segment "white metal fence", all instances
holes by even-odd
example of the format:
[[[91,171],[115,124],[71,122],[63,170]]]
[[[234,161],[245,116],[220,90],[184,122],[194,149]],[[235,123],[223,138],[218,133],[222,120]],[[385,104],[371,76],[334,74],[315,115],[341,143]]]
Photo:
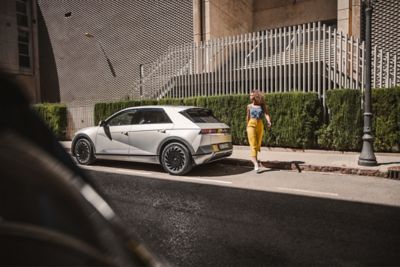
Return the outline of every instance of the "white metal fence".
[[[143,78],[135,83],[130,94],[132,98],[161,98],[165,97],[178,98],[231,94],[247,94],[253,89],[259,89],[264,92],[268,93],[298,91],[305,92],[317,92],[325,105],[326,90],[337,88],[363,89],[364,85],[365,50],[364,43],[338,32],[334,29],[318,23],[313,23],[216,39],[205,42],[185,44],[179,46],[171,47],[153,63],[145,65]],[[372,84],[374,88],[390,87],[400,84],[399,69],[400,65],[396,55],[392,55],[374,47],[372,53]],[[80,106],[69,104],[68,134],[71,135],[76,130],[84,127],[93,125],[94,104]]]
[[[205,42],[186,44],[174,47],[170,47],[166,53],[153,63],[145,66],[143,78],[136,83],[132,92],[133,97],[149,98],[206,96],[213,95],[249,93],[253,89],[259,89],[266,93],[295,91],[310,92],[316,92],[324,99],[326,90],[337,88],[363,89],[364,83],[364,62],[365,52],[364,43],[319,23],[314,23],[288,27],[209,40]],[[396,55],[391,55],[374,47],[372,58],[372,80],[374,88],[389,87],[399,84],[400,80],[397,69],[398,65]]]

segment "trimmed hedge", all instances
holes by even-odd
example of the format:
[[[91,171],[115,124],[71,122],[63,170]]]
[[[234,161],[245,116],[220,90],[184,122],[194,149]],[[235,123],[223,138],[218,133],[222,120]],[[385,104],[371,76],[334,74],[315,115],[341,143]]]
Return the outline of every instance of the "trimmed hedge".
[[[273,127],[267,131],[264,140],[264,145],[268,139],[269,145],[274,146],[301,148],[305,148],[316,147],[317,142],[316,131],[319,128],[321,119],[321,105],[316,93],[283,93],[281,94],[267,94],[266,99],[267,105],[269,106],[273,124]],[[159,101],[159,105],[182,105],[199,106],[211,109],[216,117],[231,127],[232,138],[234,144],[243,145],[248,145],[246,130],[246,107],[249,103],[249,95],[228,95],[222,96],[200,97],[184,99],[163,99]],[[96,124],[101,120],[106,118],[118,110],[131,106],[148,105],[158,104],[155,100],[147,100],[143,101],[128,101],[109,103],[99,103],[95,105],[95,120]]]
[[[374,144],[374,149],[377,151],[400,152],[400,87],[395,88],[381,89],[372,90],[372,108],[374,117],[373,118]]]
[[[348,89],[335,89],[327,92],[328,122],[323,125],[322,116],[323,107],[317,93],[302,93],[298,92],[267,94],[265,98],[270,110],[273,127],[267,130],[264,139],[264,145],[297,148],[319,148],[348,151],[360,151],[362,146],[363,122],[360,91]],[[237,145],[248,145],[246,130],[246,107],[249,102],[249,95],[227,95],[225,96],[199,97],[184,99],[163,99],[158,102],[154,100],[134,101],[126,101],[110,103],[99,103],[95,105],[95,120],[96,124],[121,109],[132,106],[147,105],[176,105],[199,106],[211,109],[216,117],[231,127],[233,143]],[[376,89],[372,90],[373,112],[373,134],[375,138],[374,145],[375,151],[400,152],[400,88],[390,88],[388,89]]]
[[[362,146],[363,124],[363,112],[361,108],[361,93],[357,90],[342,89],[328,91],[327,96],[327,105],[329,112],[329,123],[321,127],[318,133],[318,143],[321,148],[339,150],[347,150],[360,151]],[[384,152],[400,152],[400,88],[389,88],[385,89],[372,89],[373,130],[374,142],[374,150]]]
[[[329,124],[323,126],[318,132],[318,143],[321,148],[340,150],[360,150],[362,143],[361,136],[362,138],[362,122],[361,99],[360,90],[338,89],[327,91],[327,98],[326,103],[328,108],[329,120]]]
[[[32,107],[46,123],[53,132],[58,140],[66,140],[67,120],[67,109],[66,105],[62,104],[45,103],[43,104],[37,104]]]

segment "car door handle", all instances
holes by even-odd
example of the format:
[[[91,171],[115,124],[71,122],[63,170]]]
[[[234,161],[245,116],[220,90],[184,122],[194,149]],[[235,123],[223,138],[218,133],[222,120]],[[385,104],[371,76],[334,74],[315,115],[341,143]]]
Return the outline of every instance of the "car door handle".
[[[166,133],[166,130],[164,129],[159,129],[161,130],[156,130],[161,133]]]
[[[128,132],[126,131],[127,132],[122,132],[121,134],[128,136]]]

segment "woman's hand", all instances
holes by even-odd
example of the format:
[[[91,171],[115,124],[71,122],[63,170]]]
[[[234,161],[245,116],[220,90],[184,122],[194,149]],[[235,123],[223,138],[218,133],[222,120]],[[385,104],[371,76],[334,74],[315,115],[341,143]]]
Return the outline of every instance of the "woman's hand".
[[[272,124],[271,121],[267,121],[267,127],[270,128],[271,128]]]

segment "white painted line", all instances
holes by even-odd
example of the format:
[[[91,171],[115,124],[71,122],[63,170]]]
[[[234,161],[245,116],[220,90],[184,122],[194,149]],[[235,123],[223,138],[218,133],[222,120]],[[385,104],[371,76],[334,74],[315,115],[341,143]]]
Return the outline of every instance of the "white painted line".
[[[209,184],[209,182],[225,184],[232,184],[232,182],[230,181],[215,180],[209,179],[196,178],[186,177],[179,177],[179,179],[183,179],[197,181],[208,182]]]
[[[283,191],[289,191],[303,193],[312,194],[321,195],[330,196],[334,196],[336,197],[340,195],[336,193],[325,192],[317,191],[306,190],[291,188],[282,187],[278,187],[277,189]]]
[[[121,169],[109,167],[91,166],[82,166],[82,168],[92,170],[105,172],[116,173],[134,174],[141,175],[153,175],[153,173],[149,172],[143,172],[132,170]]]

